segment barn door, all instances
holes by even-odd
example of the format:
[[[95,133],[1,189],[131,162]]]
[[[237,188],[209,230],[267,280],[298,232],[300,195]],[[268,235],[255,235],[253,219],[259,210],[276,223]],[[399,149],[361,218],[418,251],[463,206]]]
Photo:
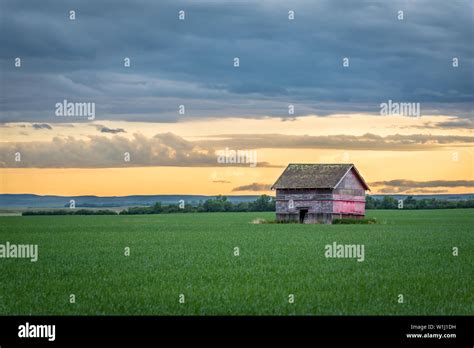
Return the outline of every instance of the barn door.
[[[300,209],[299,212],[299,221],[300,223],[304,223],[306,216],[308,212],[308,209]]]

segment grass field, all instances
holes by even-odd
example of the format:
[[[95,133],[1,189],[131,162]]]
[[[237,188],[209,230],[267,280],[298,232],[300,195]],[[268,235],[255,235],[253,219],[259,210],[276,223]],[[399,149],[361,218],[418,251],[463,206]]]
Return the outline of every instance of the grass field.
[[[370,211],[367,217],[377,217],[378,225],[348,225],[250,224],[256,217],[273,218],[273,213],[210,213],[133,216],[68,216],[0,217],[0,243],[39,244],[39,259],[35,264],[26,259],[0,259],[0,315],[49,315],[56,314],[79,315],[133,315],[242,315],[246,314],[265,315],[474,315],[474,209],[420,211]],[[327,259],[324,255],[324,246],[333,243],[365,244],[365,262],[358,262],[354,259]],[[69,304],[69,294],[76,294],[76,304]],[[288,303],[288,294],[295,294],[295,304]],[[459,247],[459,256],[453,256],[452,247]],[[124,256],[124,247],[130,247],[130,256]],[[234,256],[234,247],[239,247],[241,256]],[[185,294],[185,303],[179,303],[179,294]],[[403,294],[405,303],[398,303],[398,294]]]

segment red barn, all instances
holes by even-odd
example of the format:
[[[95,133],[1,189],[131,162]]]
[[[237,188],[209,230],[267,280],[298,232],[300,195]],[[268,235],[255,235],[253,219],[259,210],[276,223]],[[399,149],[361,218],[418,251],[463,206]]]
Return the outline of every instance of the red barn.
[[[363,218],[365,214],[365,191],[370,189],[356,168],[353,164],[289,164],[285,170],[272,187],[276,192],[276,215],[277,221],[294,221],[302,223],[332,223],[333,218]]]

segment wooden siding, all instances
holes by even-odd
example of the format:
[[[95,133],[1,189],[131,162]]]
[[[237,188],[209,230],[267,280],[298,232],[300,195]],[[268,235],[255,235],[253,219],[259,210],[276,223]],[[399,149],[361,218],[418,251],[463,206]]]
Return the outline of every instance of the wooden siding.
[[[351,169],[342,180],[339,184],[334,190],[334,194],[339,194],[357,196],[365,196],[365,191],[364,187],[355,173],[353,168]]]
[[[337,214],[356,215],[365,215],[365,192],[364,187],[355,173],[353,168],[351,169],[334,190],[333,195],[333,213]]]

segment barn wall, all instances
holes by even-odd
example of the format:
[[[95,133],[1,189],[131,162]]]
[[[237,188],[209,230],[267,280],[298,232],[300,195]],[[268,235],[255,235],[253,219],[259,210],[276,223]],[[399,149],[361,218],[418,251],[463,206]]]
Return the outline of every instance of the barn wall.
[[[331,190],[283,190],[277,189],[276,202],[276,215],[277,221],[295,222],[299,222],[299,215],[300,209],[307,209],[308,211],[304,223],[331,223],[332,221],[333,202]],[[290,200],[293,200],[294,206],[293,208],[288,207]]]
[[[343,179],[336,189],[334,190],[333,199],[333,213],[351,217],[358,216],[364,216],[365,212],[365,192],[364,187],[357,175],[355,173],[353,168]]]
[[[333,218],[337,218],[338,216],[334,217],[332,213],[308,213],[303,223],[308,224],[315,224],[317,223],[328,224],[332,223]],[[294,222],[299,223],[299,210],[295,213],[276,213],[276,220],[280,222]]]
[[[336,214],[355,215],[359,215],[363,216],[365,213],[365,202],[363,201],[356,201],[345,199],[339,199],[335,197],[333,204],[333,213]]]
[[[303,208],[307,208],[309,213],[332,213],[332,194],[320,194],[312,192],[308,192],[311,190],[301,190],[301,192],[297,194],[287,194],[277,193],[281,190],[277,190],[276,207],[277,213],[285,213],[289,214],[294,213],[298,213],[299,209]],[[289,208],[289,200],[293,200],[294,205],[293,209]]]

